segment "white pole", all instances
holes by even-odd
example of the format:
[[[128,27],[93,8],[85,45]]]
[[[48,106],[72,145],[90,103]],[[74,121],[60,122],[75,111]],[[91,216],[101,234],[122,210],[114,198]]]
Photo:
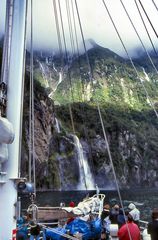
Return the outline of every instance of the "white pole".
[[[11,178],[18,178],[18,168],[20,156],[21,132],[21,116],[22,112],[23,84],[23,70],[24,58],[25,40],[26,14],[27,4],[27,0],[13,0],[13,19],[11,37],[10,62],[9,67],[7,92],[7,116],[8,120],[12,123],[14,130],[15,134],[15,138],[12,144],[8,145],[9,154],[9,158],[3,167],[3,171],[7,172],[6,179],[6,183],[0,185],[0,240],[8,240],[12,239],[12,230],[16,228],[16,220],[14,219],[15,213],[15,207],[14,205],[17,201],[17,191],[14,182]]]

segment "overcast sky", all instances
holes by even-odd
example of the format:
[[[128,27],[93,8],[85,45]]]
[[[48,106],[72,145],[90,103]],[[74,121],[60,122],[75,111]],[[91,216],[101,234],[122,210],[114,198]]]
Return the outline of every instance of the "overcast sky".
[[[100,45],[110,49],[123,56],[124,51],[105,8],[102,0],[77,0],[78,8],[80,15],[85,40],[86,39],[92,38]],[[57,48],[58,46],[53,5],[53,0],[33,0],[33,26],[34,46],[39,49],[46,48]],[[140,42],[121,4],[120,0],[105,0],[114,21],[125,45],[131,53],[135,49],[141,46]],[[148,37],[138,12],[135,4],[135,0],[122,0],[139,33],[142,40],[147,48],[151,47]],[[153,25],[158,33],[158,12],[153,3],[152,0],[146,0],[142,1],[145,9],[150,18]],[[68,43],[70,38],[68,31],[68,23],[66,9],[65,0],[60,0],[66,38]],[[141,8],[140,8],[145,22],[149,31],[155,46],[158,46],[158,42],[157,38]],[[0,0],[0,27],[2,33],[4,29],[4,18],[5,0]],[[79,42],[82,46],[81,36],[76,13],[75,16]],[[30,35],[29,30],[31,25],[29,24],[30,14],[28,14],[27,41],[29,47]],[[28,12],[30,12],[30,8],[28,8]],[[71,0],[74,2],[76,0]]]

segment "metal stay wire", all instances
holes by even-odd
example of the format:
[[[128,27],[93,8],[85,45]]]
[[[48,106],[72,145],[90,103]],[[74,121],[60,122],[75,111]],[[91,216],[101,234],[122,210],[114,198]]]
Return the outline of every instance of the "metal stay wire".
[[[153,42],[150,35],[144,20],[140,10],[138,4],[136,0],[134,0],[135,2],[135,4],[137,8],[139,14],[143,24],[147,34],[150,42],[154,51],[157,57],[158,55],[158,54]]]
[[[145,85],[144,85],[142,77],[140,76],[134,64],[132,59],[129,54],[125,45],[121,37],[112,17],[110,13],[104,0],[102,0],[108,14],[113,25],[116,32],[123,47],[126,53],[126,54],[130,61],[132,66],[133,66],[133,70],[134,69],[139,80],[142,85],[144,90],[146,94],[147,99],[149,100],[150,104],[154,111],[157,118],[158,118],[158,114],[154,105],[151,99],[150,98],[150,97],[147,90],[146,89]]]
[[[31,47],[30,52],[31,50],[30,59],[30,111],[31,109],[29,118],[30,124],[30,129],[29,127],[30,133],[29,131],[30,137],[30,151],[29,156],[30,154],[29,165],[29,180],[33,181],[32,180],[32,164],[33,166],[33,176],[34,192],[36,196],[36,175],[35,158],[35,151],[34,134],[35,129],[34,122],[34,83],[33,74],[34,76],[33,67],[33,0],[31,0]]]
[[[114,177],[115,182],[118,194],[121,206],[122,206],[124,215],[125,216],[124,208],[123,207],[123,203],[120,191],[118,184],[116,175],[114,166],[112,157],[109,145],[107,138],[107,136],[104,125],[101,112],[100,107],[98,100],[98,99],[96,100],[97,106],[97,107],[101,123],[102,128],[105,141],[106,146],[104,147],[107,147],[108,154],[112,170]],[[84,49],[86,53],[86,56],[88,60],[88,64],[89,62],[89,59],[88,54],[86,48],[84,37],[83,33],[82,26],[79,13],[77,3],[77,1],[75,0],[76,6],[77,11],[80,24],[80,28],[82,35],[82,39],[84,43]],[[89,63],[89,68],[90,73],[89,75],[91,78],[92,74],[91,68]],[[129,230],[128,228],[128,232],[130,239],[131,240],[132,240],[131,235],[129,231]]]

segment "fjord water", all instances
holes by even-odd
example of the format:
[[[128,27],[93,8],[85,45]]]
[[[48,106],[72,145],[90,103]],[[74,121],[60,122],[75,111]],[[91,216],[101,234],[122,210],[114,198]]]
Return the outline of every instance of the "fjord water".
[[[139,189],[122,190],[121,195],[123,202],[124,208],[125,206],[126,209],[130,202],[131,202],[135,203],[141,214],[141,220],[150,221],[151,217],[151,212],[153,208],[158,208],[158,189],[154,188],[154,189],[149,188],[141,189],[143,188]],[[35,203],[39,206],[59,206],[61,202],[65,202],[65,206],[69,205],[70,201],[74,201],[76,205],[81,201],[87,196],[92,196],[97,192],[88,190],[86,191],[49,191],[37,192],[36,202]],[[118,196],[117,191],[111,190],[100,190],[100,193],[102,193],[106,195],[104,203],[110,203],[111,206],[116,203],[119,203],[119,200]],[[31,203],[28,196],[23,196],[22,199],[22,209],[26,209]]]

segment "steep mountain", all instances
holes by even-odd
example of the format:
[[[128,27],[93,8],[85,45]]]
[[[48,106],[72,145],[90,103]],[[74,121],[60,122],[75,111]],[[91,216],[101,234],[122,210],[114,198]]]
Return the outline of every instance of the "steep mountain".
[[[84,169],[81,174],[81,169],[84,168],[82,161],[87,160],[95,183],[102,188],[114,188],[115,184],[107,147],[101,122],[102,119],[103,122],[119,186],[123,188],[138,187],[158,186],[158,165],[157,161],[158,127],[157,118],[151,106],[151,100],[156,110],[158,101],[157,74],[147,59],[143,56],[138,59],[132,59],[137,70],[137,74],[129,60],[122,58],[110,50],[96,45],[88,51],[89,63],[87,63],[87,56],[84,54],[80,56],[69,56],[67,63],[61,65],[58,56],[46,56],[36,55],[34,61],[34,77],[36,82],[34,91],[35,99],[35,154],[37,166],[36,170],[37,186],[40,189],[59,189],[63,190],[79,188],[79,182],[81,182],[81,175],[84,175],[84,181],[87,177]],[[29,118],[29,93],[28,88],[29,84],[28,73],[26,74],[24,115],[23,128],[23,161],[22,170],[23,176],[28,176],[29,134],[28,128]],[[74,136],[78,137],[80,145],[74,142]],[[153,58],[155,65],[158,64],[156,58]],[[147,96],[144,87],[150,97],[150,102]]]

